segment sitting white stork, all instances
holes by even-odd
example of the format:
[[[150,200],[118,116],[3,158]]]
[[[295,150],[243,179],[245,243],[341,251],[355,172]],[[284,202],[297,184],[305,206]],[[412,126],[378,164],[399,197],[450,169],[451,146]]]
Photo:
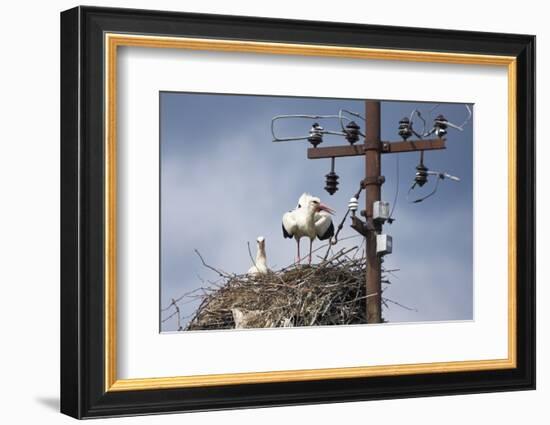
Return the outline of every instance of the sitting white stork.
[[[269,268],[267,266],[267,262],[265,248],[265,239],[262,235],[257,238],[257,252],[255,261],[253,266],[248,270],[247,275],[267,274],[269,272]]]
[[[324,240],[328,239],[334,235],[334,226],[332,222],[331,216],[334,212],[331,208],[321,203],[320,199],[304,192],[300,198],[296,209],[286,213],[283,215],[282,226],[283,234],[285,238],[290,238],[294,237],[297,243],[297,263],[300,263],[300,239],[303,237],[309,237],[310,241],[309,260],[309,264],[311,264],[312,246],[313,240],[317,238]]]

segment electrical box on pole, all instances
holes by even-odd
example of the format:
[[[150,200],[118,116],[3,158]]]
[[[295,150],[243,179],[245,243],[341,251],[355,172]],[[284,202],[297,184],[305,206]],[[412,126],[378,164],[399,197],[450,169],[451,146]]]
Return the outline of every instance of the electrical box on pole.
[[[375,201],[373,207],[373,220],[378,222],[382,222],[382,223],[386,221],[390,218],[390,206],[388,202],[380,201]]]
[[[376,238],[376,251],[379,256],[382,256],[387,255],[392,253],[392,244],[393,244],[391,236],[386,234],[378,234]]]

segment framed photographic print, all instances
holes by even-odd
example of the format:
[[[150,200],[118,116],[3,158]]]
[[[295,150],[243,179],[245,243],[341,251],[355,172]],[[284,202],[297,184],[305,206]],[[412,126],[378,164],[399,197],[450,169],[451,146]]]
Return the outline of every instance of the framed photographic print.
[[[61,191],[62,195],[61,364],[61,412],[79,418],[530,389],[535,388],[535,181],[534,98],[535,40],[534,36],[120,9],[78,7],[61,13]]]

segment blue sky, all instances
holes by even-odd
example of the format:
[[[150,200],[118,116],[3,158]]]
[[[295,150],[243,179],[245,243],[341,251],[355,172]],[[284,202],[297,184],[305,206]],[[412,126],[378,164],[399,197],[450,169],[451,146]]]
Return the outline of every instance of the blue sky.
[[[229,272],[244,273],[251,265],[246,242],[253,246],[257,235],[265,236],[269,267],[275,269],[291,264],[295,255],[295,242],[281,236],[281,216],[294,207],[303,192],[313,193],[337,211],[335,221],[339,222],[346,211],[348,201],[364,176],[364,160],[357,157],[336,159],[336,172],[340,177],[339,190],[332,196],[324,191],[325,175],[330,169],[330,160],[310,160],[306,159],[307,141],[273,143],[270,127],[272,117],[281,114],[335,114],[342,108],[364,114],[365,100],[201,94],[162,92],[160,96],[161,204],[161,307],[166,307],[170,300],[204,285],[203,281],[216,280],[216,275],[203,267],[193,250],[198,249],[209,263]],[[383,314],[390,322],[469,320],[473,318],[473,293],[472,124],[468,123],[463,132],[450,130],[446,150],[426,152],[425,163],[430,169],[448,172],[461,178],[461,182],[442,181],[436,195],[420,204],[411,204],[406,198],[419,158],[418,153],[383,155],[382,172],[386,179],[382,189],[382,199],[393,203],[397,185],[396,165],[399,160],[399,196],[394,215],[396,222],[384,226],[384,232],[393,236],[393,254],[386,256],[385,267],[400,269],[383,296],[416,309],[411,311],[390,304]],[[417,107],[427,116],[435,103],[382,101],[382,140],[398,141],[397,122]],[[452,122],[461,124],[468,115],[463,104],[442,103],[430,116],[442,113]],[[277,127],[282,135],[307,135],[311,120],[288,120]],[[197,306],[196,301],[179,305],[183,316],[189,316]],[[325,136],[324,146],[348,143],[341,137]],[[161,324],[161,331],[176,331],[175,318]],[[346,224],[340,236],[352,236],[357,234]],[[324,128],[338,129],[335,121],[322,121]],[[353,247],[361,242],[360,237],[343,243]]]

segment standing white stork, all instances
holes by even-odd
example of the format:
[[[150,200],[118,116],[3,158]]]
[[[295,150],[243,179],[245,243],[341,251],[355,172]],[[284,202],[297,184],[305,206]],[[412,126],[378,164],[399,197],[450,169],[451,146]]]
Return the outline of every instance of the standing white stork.
[[[255,261],[253,266],[248,270],[247,274],[252,275],[262,274],[266,274],[269,272],[269,268],[267,266],[267,262],[265,248],[265,239],[262,235],[257,238],[257,252]]]
[[[303,237],[309,237],[310,241],[309,260],[309,264],[311,264],[312,246],[313,240],[317,238],[324,240],[328,239],[334,235],[334,227],[331,216],[334,212],[331,208],[321,203],[319,198],[305,193],[299,199],[297,207],[293,210],[283,215],[282,226],[283,234],[285,238],[295,238],[297,245],[297,263],[300,264],[300,239]]]

